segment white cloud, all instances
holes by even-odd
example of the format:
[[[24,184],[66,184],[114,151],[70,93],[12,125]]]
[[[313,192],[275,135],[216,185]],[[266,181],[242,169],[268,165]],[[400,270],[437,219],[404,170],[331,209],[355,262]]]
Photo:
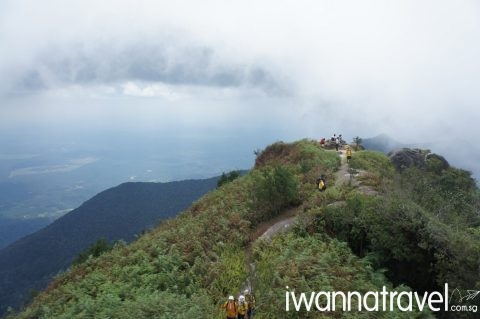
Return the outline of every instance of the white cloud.
[[[158,97],[173,101],[188,97],[183,93],[181,93],[174,89],[174,86],[163,84],[165,83],[154,83],[152,84],[138,83],[130,81],[122,85],[123,94],[128,95],[140,97]]]
[[[433,141],[439,144],[480,135],[480,130],[474,120],[479,118],[480,92],[480,5],[478,1],[272,1],[186,1],[112,1],[11,0],[0,3],[0,92],[14,92],[21,96],[27,93],[40,92],[73,99],[80,95],[106,99],[104,104],[120,104],[118,99],[143,98],[157,99],[161,117],[193,125],[197,122],[213,123],[249,112],[261,122],[262,116],[283,118],[288,128],[277,127],[301,135],[331,134],[334,129],[365,136],[385,132],[408,141]],[[473,147],[466,157],[480,153],[479,147]],[[274,98],[286,99],[276,105]],[[136,101],[133,111],[143,102]]]

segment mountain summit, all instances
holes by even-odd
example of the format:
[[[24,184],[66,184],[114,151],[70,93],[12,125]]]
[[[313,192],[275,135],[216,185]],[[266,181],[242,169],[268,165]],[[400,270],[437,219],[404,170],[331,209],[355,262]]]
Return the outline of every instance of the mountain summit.
[[[386,318],[430,318],[435,315],[426,308],[422,310],[415,306],[409,311],[401,311],[398,304],[392,304],[392,310],[375,312],[309,311],[305,306],[294,312],[294,304],[285,297],[291,293],[329,291],[365,293],[385,289],[398,293],[412,291],[424,292],[441,291],[447,282],[469,290],[480,286],[478,271],[480,265],[479,190],[468,172],[453,167],[441,168],[428,159],[425,167],[410,166],[397,170],[387,157],[380,152],[362,151],[354,152],[348,164],[343,151],[324,150],[315,141],[303,140],[293,143],[278,142],[259,152],[253,169],[246,175],[227,183],[203,197],[174,219],[162,223],[129,245],[118,245],[111,251],[72,267],[58,276],[25,309],[9,318],[224,318],[225,310],[221,308],[229,295],[236,296],[247,287],[256,294],[256,318],[317,318],[361,315],[365,317]],[[322,174],[328,187],[321,192],[315,182]],[[288,303],[291,312],[285,312]]]

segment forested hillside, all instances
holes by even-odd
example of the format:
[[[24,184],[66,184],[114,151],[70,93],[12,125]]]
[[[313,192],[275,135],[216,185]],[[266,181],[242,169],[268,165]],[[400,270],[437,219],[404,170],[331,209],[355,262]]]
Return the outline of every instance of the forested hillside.
[[[102,238],[110,244],[119,240],[130,242],[143,232],[155,226],[163,219],[172,217],[190,206],[192,202],[212,189],[216,186],[218,178],[211,178],[202,180],[189,180],[165,183],[126,183],[102,192],[45,228],[14,243],[0,251],[0,317],[9,306],[18,306],[37,290],[45,288],[53,276],[69,267],[76,255]]]

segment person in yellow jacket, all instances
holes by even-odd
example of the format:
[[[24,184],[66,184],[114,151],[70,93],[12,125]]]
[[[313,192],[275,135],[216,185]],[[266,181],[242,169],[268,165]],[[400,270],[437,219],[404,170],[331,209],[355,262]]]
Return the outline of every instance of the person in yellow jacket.
[[[244,292],[247,303],[248,304],[247,319],[252,319],[255,313],[255,297],[252,291],[252,293],[251,294],[247,288]]]
[[[245,314],[246,316],[249,306],[248,308],[248,304],[245,300],[245,296],[241,295],[240,294],[239,299],[237,311],[237,319],[245,319]]]
[[[322,192],[326,190],[326,178],[322,173],[318,179],[317,177],[316,183],[318,190]]]
[[[352,157],[352,150],[350,146],[347,146],[346,152],[347,162],[348,163],[350,163],[350,161]]]
[[[221,307],[225,309],[226,313],[227,319],[237,319],[238,307],[238,306],[233,296],[229,296],[228,300],[224,303]]]

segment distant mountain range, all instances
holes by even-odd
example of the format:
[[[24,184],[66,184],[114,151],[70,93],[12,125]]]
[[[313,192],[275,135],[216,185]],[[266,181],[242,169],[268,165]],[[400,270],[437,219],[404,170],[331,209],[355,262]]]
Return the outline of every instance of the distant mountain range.
[[[408,145],[400,143],[389,136],[385,134],[381,134],[371,138],[364,138],[362,144],[366,149],[378,151],[382,152],[386,154],[393,150],[405,147],[409,147]]]
[[[125,183],[100,193],[46,227],[0,250],[0,316],[7,310],[7,306],[18,307],[24,302],[31,290],[44,288],[51,278],[59,272],[68,268],[75,256],[90,245],[102,238],[111,242],[119,240],[130,242],[141,232],[153,227],[163,219],[172,217],[184,210],[200,197],[217,186],[218,177],[215,178],[164,183]]]

